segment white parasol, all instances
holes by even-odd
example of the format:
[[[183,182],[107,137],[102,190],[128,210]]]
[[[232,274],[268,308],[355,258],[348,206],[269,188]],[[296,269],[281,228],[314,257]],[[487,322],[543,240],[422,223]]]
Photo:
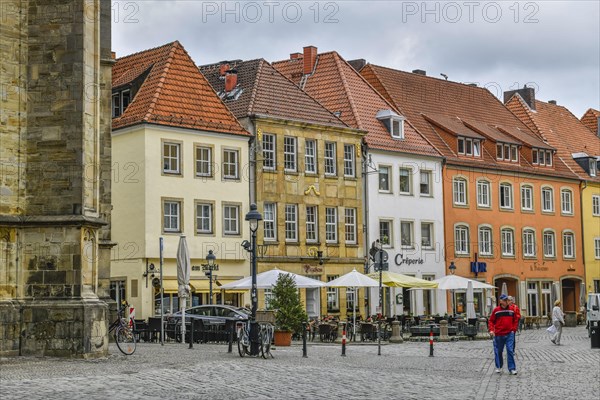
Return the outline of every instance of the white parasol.
[[[182,337],[182,342],[185,342],[186,327],[185,320],[186,301],[190,294],[190,284],[189,286],[191,271],[191,263],[185,235],[181,235],[180,238],[177,253],[177,269],[178,291],[181,303],[182,315],[182,323],[181,327]]]
[[[275,285],[280,274],[289,274],[294,278],[297,288],[316,288],[326,286],[323,282],[310,278],[304,276],[281,270],[274,268],[276,269],[269,270],[256,275],[258,289],[269,289],[274,285]],[[252,289],[252,277],[250,276],[221,286],[221,290],[240,289]]]

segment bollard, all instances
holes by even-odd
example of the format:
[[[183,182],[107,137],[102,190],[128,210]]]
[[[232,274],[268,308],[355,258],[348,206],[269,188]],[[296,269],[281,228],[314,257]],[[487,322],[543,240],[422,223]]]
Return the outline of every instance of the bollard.
[[[341,355],[345,357],[346,355],[346,322],[342,322],[342,353]]]
[[[234,331],[233,328],[234,323],[231,323],[230,326],[228,344],[228,353],[232,353],[233,334]]]
[[[303,327],[303,333],[302,337],[303,345],[302,352],[303,350],[303,358],[307,358],[307,323],[305,322],[302,323]]]
[[[432,357],[434,356],[433,351],[434,351],[433,344],[433,324],[430,324],[430,331],[429,338],[430,348],[430,352],[429,356]]]
[[[193,340],[194,335],[194,331],[195,319],[193,318],[191,318],[190,330],[190,334],[189,349],[191,349],[193,348],[193,344],[194,338]],[[185,337],[183,340],[185,341]]]
[[[441,320],[439,324],[439,328],[440,330],[438,340],[440,342],[446,342],[450,341],[450,339],[448,333],[448,321],[446,320]]]
[[[391,336],[389,340],[390,343],[403,343],[403,339],[401,331],[400,323],[401,322],[396,320],[392,322],[392,332]]]

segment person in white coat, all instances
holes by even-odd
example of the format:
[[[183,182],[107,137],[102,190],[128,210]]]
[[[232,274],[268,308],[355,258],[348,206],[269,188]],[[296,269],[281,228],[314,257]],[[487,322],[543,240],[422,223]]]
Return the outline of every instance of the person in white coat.
[[[555,300],[554,307],[552,311],[552,323],[556,329],[556,333],[551,337],[551,342],[556,345],[560,345],[560,341],[562,332],[562,327],[564,324],[564,314],[560,306],[561,303],[560,300]]]

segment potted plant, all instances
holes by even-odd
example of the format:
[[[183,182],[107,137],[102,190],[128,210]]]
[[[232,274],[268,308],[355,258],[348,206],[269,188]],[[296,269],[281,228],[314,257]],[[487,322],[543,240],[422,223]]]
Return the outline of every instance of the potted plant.
[[[302,334],[302,323],[307,321],[308,317],[299,296],[294,279],[290,274],[280,274],[277,281],[272,290],[273,297],[270,303],[270,308],[276,309],[275,328],[274,342],[276,346],[289,346],[291,342],[292,333]]]

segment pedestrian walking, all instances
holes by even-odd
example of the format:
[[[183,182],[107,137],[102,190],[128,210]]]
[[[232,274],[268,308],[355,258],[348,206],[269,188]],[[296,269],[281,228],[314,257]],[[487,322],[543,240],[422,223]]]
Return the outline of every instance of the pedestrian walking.
[[[518,321],[514,309],[511,309],[508,304],[508,295],[502,294],[499,298],[500,305],[493,310],[489,320],[488,328],[493,340],[494,346],[496,373],[501,373],[503,365],[503,354],[504,348],[506,345],[508,370],[511,375],[516,375],[517,371],[514,356],[514,341],[515,337],[514,328]]]
[[[509,308],[513,309],[515,313],[516,317],[516,323],[514,327],[513,326],[513,331],[515,335],[515,339],[513,342],[513,353],[515,353],[516,345],[516,334],[519,329],[520,325],[521,315],[520,308],[516,305],[514,296],[508,296],[508,302]]]
[[[560,306],[562,301],[556,300],[554,304],[554,307],[552,311],[552,323],[556,329],[556,333],[551,337],[551,342],[556,345],[560,345],[560,341],[562,332],[562,328],[564,324],[564,314]]]

